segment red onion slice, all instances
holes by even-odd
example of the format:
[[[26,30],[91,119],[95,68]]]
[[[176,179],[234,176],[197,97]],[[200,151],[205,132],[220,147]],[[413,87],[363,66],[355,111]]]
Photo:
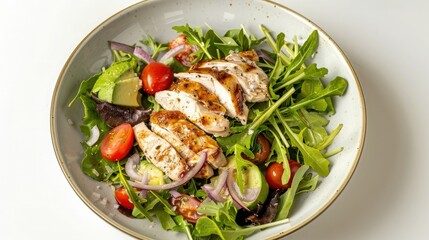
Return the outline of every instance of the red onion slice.
[[[252,202],[256,200],[260,192],[260,188],[249,188],[245,189],[244,195],[243,192],[242,194],[237,183],[234,178],[233,171],[234,170],[230,169],[229,172],[227,180],[227,184],[228,190],[235,203],[239,205],[241,207],[247,210],[249,209],[245,206],[244,202]]]
[[[110,47],[112,50],[116,50],[121,51],[125,53],[133,54],[134,52],[134,47],[121,43],[112,41],[110,41]]]
[[[141,182],[143,182],[143,176],[137,173],[136,170],[136,166],[139,162],[140,161],[140,157],[139,154],[136,153],[129,157],[125,165],[125,171],[129,177],[133,180]]]
[[[244,196],[241,192],[237,183],[233,181],[232,186],[237,194],[241,200],[247,202],[251,202],[255,201],[259,194],[260,190],[260,188],[249,188],[245,189],[245,191]]]
[[[183,185],[193,178],[202,168],[204,165],[207,159],[207,153],[205,150],[201,155],[201,157],[199,161],[183,178],[178,181],[177,181],[167,184],[157,186],[153,186],[136,182],[129,182],[131,186],[136,187],[141,189],[158,191],[172,189],[180,186]]]
[[[257,55],[262,58],[269,62],[274,63],[275,63],[275,60],[274,60],[267,54],[263,51],[261,50],[256,50]]]
[[[223,170],[219,176],[215,184],[215,187],[209,184],[206,184],[201,187],[203,191],[205,191],[210,199],[211,199],[217,202],[223,202],[227,199],[225,199],[221,196],[219,194],[221,191],[225,186],[228,175],[229,170]]]
[[[143,174],[142,179],[142,183],[144,184],[148,184],[149,182],[149,174],[146,170]],[[141,190],[140,193],[140,197],[142,198],[146,198],[147,196],[147,192],[149,191],[145,190]]]
[[[134,55],[142,60],[148,64],[152,62],[155,62],[155,60],[145,51],[140,47],[135,47],[133,53]]]
[[[100,136],[100,133],[99,129],[97,125],[95,125],[91,128],[90,132],[90,136],[86,143],[87,143],[88,146],[91,146],[95,144],[98,140]]]
[[[173,189],[169,191],[170,195],[174,198],[178,198],[182,196],[183,195],[176,190]]]
[[[228,188],[229,193],[231,196],[234,202],[240,207],[248,211],[250,210],[245,206],[245,205],[238,195],[238,194],[233,186],[233,182],[234,184],[235,182],[233,175],[233,171],[234,170],[230,169],[229,170],[227,181],[226,183]]]
[[[162,56],[159,60],[159,62],[165,63],[164,62],[171,57],[173,57],[182,52],[186,50],[186,46],[183,44],[181,44],[171,49]]]

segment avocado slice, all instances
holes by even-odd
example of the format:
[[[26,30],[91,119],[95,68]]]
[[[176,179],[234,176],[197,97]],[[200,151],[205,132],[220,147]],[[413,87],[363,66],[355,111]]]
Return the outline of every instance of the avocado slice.
[[[123,78],[119,79],[115,82],[115,85],[112,96],[112,103],[118,105],[124,106],[135,107],[141,106],[141,95],[139,91],[141,87],[140,83],[140,79],[133,74],[130,78],[122,79]]]
[[[269,186],[262,172],[260,171],[258,166],[254,164],[249,161],[249,166],[245,169],[243,169],[244,185],[245,188],[259,188],[260,190],[258,197],[254,201],[250,202],[243,202],[247,208],[251,209],[254,208],[259,203],[264,203],[268,195],[269,191]],[[235,156],[233,155],[228,158],[228,165],[225,167],[228,169],[236,169],[236,163]]]
[[[153,164],[147,161],[141,161],[139,165],[138,166],[137,170],[140,175],[142,175],[145,173],[143,172],[148,172],[149,176],[149,180],[148,185],[156,186],[157,185],[164,185],[165,183],[164,177],[164,173],[158,168]]]
[[[99,99],[107,102],[112,103],[112,99],[114,90],[117,82],[119,78],[125,74],[130,72],[137,65],[136,60],[132,59],[128,61],[118,62],[114,63],[109,67],[99,76],[92,89],[90,92],[97,93]]]

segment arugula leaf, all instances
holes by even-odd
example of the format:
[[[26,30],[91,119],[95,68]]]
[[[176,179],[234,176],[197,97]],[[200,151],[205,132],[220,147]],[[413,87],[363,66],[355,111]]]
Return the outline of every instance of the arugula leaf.
[[[302,80],[308,79],[312,80],[317,79],[319,79],[323,77],[328,73],[328,69],[324,68],[317,68],[317,64],[313,63],[314,64],[310,64],[307,68],[302,68],[299,70],[283,78],[281,81],[277,82],[275,87],[273,88],[275,92],[290,85],[294,84]]]
[[[225,238],[222,233],[218,226],[214,221],[209,218],[205,216],[201,216],[197,221],[195,226],[195,230],[194,234],[197,236],[201,237],[206,236],[215,235],[219,236],[220,239],[225,240]]]
[[[176,215],[174,211],[173,212],[172,207],[168,201],[158,193],[154,191],[150,191],[151,194],[155,196],[158,200],[164,207],[164,211],[169,214],[172,215]]]
[[[312,173],[307,173],[303,178],[299,184],[296,194],[296,195],[300,193],[309,192],[314,191],[317,186],[319,177],[320,176],[316,174],[315,177],[312,177]]]
[[[334,138],[338,135],[342,128],[343,124],[339,124],[330,134],[323,139],[323,141],[319,142],[317,146],[314,146],[318,149],[321,150],[325,149],[333,142]]]
[[[273,147],[275,152],[276,152],[278,158],[277,163],[279,159],[283,165],[283,173],[281,177],[281,183],[283,184],[287,184],[291,176],[291,172],[290,167],[288,160],[288,155],[289,155],[285,148],[285,147],[289,147],[289,145],[280,129],[275,120],[272,116],[269,120],[272,125],[277,132],[271,131],[275,139],[275,141]],[[282,139],[283,143],[283,145],[281,141],[279,140]]]
[[[292,88],[279,99],[268,108],[259,116],[256,118],[252,124],[250,124],[249,129],[250,131],[255,130],[260,126],[266,121],[267,121],[269,117],[273,114],[273,112],[277,110],[280,106],[282,104],[288,99],[290,98],[295,91],[295,90],[296,89]]]
[[[164,230],[170,230],[174,229],[177,225],[176,223],[171,216],[171,215],[164,211],[164,208],[158,205],[157,207],[153,209],[154,214],[155,214],[162,226]]]
[[[281,122],[285,130],[285,132],[288,136],[293,146],[297,147],[302,154],[304,159],[304,164],[311,166],[312,169],[320,175],[324,177],[329,174],[329,166],[330,162],[323,156],[319,150],[309,146],[302,142],[302,141],[298,135],[292,131],[292,130],[288,125],[283,119],[279,111],[280,110],[276,110],[275,114]]]
[[[184,232],[187,236],[189,240],[193,239],[192,232],[193,226],[186,221],[182,215],[178,215],[173,218],[176,224],[177,225],[172,228],[174,232],[175,231]]]
[[[242,227],[238,225],[235,221],[236,216],[237,212],[237,208],[233,204],[230,199],[223,203],[208,202],[201,204],[197,210],[199,213],[206,214],[210,218],[202,220],[197,220],[196,230],[198,227],[198,236],[207,236],[212,234],[217,235],[222,238],[221,236],[228,240],[241,239],[246,236],[248,236],[259,230],[274,226],[280,225],[288,222],[288,219],[284,219],[284,220],[262,225],[250,227]],[[203,221],[202,223],[198,224],[198,221]],[[203,235],[200,235],[201,231]],[[206,229],[201,229],[204,227]]]
[[[347,81],[343,78],[341,77],[337,77],[329,83],[327,87],[317,93],[315,93],[311,94],[287,109],[285,110],[288,111],[294,111],[303,107],[307,106],[312,103],[320,99],[330,96],[342,96],[344,93],[348,85]]]
[[[121,166],[118,160],[117,165],[117,166],[119,170],[119,178],[123,187],[125,188],[129,197],[130,201],[134,204],[134,208],[138,208],[136,209],[145,216],[149,221],[153,221],[153,219],[151,215],[146,211],[140,203],[139,198],[136,193],[135,191],[130,185],[123,175],[121,170]]]
[[[101,155],[99,149],[99,145],[94,145],[90,147],[84,144],[85,148],[84,152],[85,156],[82,160],[80,166],[83,172],[95,180],[100,181],[110,181],[111,178],[118,170],[115,163],[105,160]]]
[[[286,219],[292,206],[294,199],[295,196],[299,186],[299,184],[303,178],[304,175],[309,168],[310,167],[306,165],[302,165],[297,171],[292,181],[292,185],[291,186],[285,193],[280,196],[279,206],[278,208],[279,210],[276,216],[275,221]]]
[[[305,61],[314,54],[318,47],[318,39],[319,41],[318,35],[318,31],[314,30],[310,35],[302,46],[299,50],[298,53],[287,68],[287,70],[284,77],[288,77],[290,73],[291,73],[297,69],[301,68],[304,64]]]
[[[157,42],[153,39],[151,35],[148,34],[146,40],[143,40],[140,42],[152,49],[152,58],[155,59],[157,55],[161,52],[169,50],[168,49],[168,43],[161,43]]]
[[[274,40],[274,39],[267,28],[262,25],[260,25],[261,30],[265,36],[267,42],[274,52],[279,58],[285,66],[287,66],[291,63],[291,59],[281,50],[281,46],[283,46],[285,41],[285,37],[284,33],[279,33],[276,38],[276,40]]]
[[[289,219],[283,219],[279,221],[276,221],[266,224],[238,229],[227,229],[221,230],[222,234],[228,239],[230,240],[243,239],[243,237],[249,236],[257,231],[267,228],[276,226],[284,224],[289,222]]]
[[[106,134],[110,129],[101,119],[96,111],[96,105],[94,101],[86,95],[82,94],[80,98],[84,108],[84,112],[83,123],[80,127],[81,131],[85,136],[87,140],[90,136],[90,129],[96,125],[100,132],[100,136],[98,141],[93,145],[89,147],[86,143],[82,143],[84,150],[84,158],[82,159],[80,167],[85,174],[98,181],[110,181],[112,176],[118,171],[115,163],[105,160],[101,155],[99,148],[99,144]]]
[[[235,221],[238,209],[234,205],[232,200],[228,198],[228,200],[222,203],[221,202],[217,203],[213,201],[206,202],[201,204],[197,210],[198,213],[206,215],[213,218],[213,219],[218,225],[222,229],[226,227],[233,229],[239,229],[241,228]]]
[[[102,73],[99,73],[94,75],[88,79],[81,82],[80,85],[80,86],[76,95],[71,101],[68,106],[69,107],[71,107],[76,100],[82,95],[84,95],[88,93],[92,88],[97,80],[101,74]]]
[[[190,44],[198,46],[199,50],[192,54],[197,56],[197,61],[201,60],[205,58],[209,59],[213,59],[214,58],[210,52],[209,51],[210,43],[210,39],[206,39],[203,35],[201,27],[198,27],[192,28],[188,25],[190,24],[187,24],[183,26],[174,26],[173,28],[176,32],[185,34],[187,39]]]

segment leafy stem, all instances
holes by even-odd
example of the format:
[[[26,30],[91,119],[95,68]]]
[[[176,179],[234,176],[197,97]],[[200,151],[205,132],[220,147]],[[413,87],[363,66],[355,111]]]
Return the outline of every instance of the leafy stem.
[[[295,91],[295,87],[294,89],[293,87],[280,98],[271,106],[261,115],[255,119],[255,121],[250,125],[249,130],[250,131],[257,129],[258,127],[266,121],[268,120],[268,119],[279,106],[283,103],[289,98],[290,98]]]
[[[117,165],[117,166],[119,170],[118,172],[120,181],[126,190],[126,191],[129,196],[129,198],[134,205],[134,207],[138,209],[148,220],[153,221],[153,219],[151,215],[146,211],[140,203],[138,199],[138,197],[135,191],[130,185],[125,178],[122,173],[121,166],[118,160]]]

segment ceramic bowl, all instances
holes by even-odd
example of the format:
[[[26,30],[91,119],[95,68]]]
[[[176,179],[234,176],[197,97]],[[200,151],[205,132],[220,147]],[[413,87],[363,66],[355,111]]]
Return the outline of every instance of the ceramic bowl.
[[[73,189],[86,205],[107,222],[132,236],[142,239],[186,239],[185,234],[164,231],[158,222],[151,223],[146,220],[129,218],[119,213],[115,207],[116,203],[110,186],[92,180],[81,171],[80,162],[83,157],[83,149],[80,143],[84,140],[79,128],[83,114],[81,104],[75,104],[71,107],[67,106],[76,93],[81,81],[98,72],[102,67],[111,64],[112,58],[107,42],[111,40],[130,44],[139,42],[147,33],[161,41],[170,41],[176,34],[171,27],[188,23],[192,26],[205,26],[206,23],[218,32],[222,33],[229,29],[238,28],[242,25],[250,32],[258,36],[263,36],[258,25],[263,24],[275,33],[284,32],[289,40],[295,35],[300,39],[304,39],[315,29],[319,30],[320,45],[313,61],[330,70],[326,79],[331,79],[338,75],[348,80],[349,85],[345,95],[335,100],[336,114],[330,117],[328,129],[332,129],[340,123],[344,125],[340,135],[336,139],[332,148],[344,147],[343,151],[331,158],[331,172],[329,176],[321,179],[318,187],[313,193],[297,195],[288,224],[263,230],[253,235],[248,239],[257,239],[278,238],[289,234],[305,225],[314,219],[333,203],[348,183],[359,161],[364,141],[366,125],[365,106],[362,91],[357,77],[350,63],[340,48],[325,32],[312,22],[301,15],[286,7],[269,1],[236,1],[226,0],[208,1],[150,0],[138,3],[119,12],[102,23],[86,36],[71,54],[60,74],[53,94],[51,112],[51,132],[53,144],[60,167]]]

